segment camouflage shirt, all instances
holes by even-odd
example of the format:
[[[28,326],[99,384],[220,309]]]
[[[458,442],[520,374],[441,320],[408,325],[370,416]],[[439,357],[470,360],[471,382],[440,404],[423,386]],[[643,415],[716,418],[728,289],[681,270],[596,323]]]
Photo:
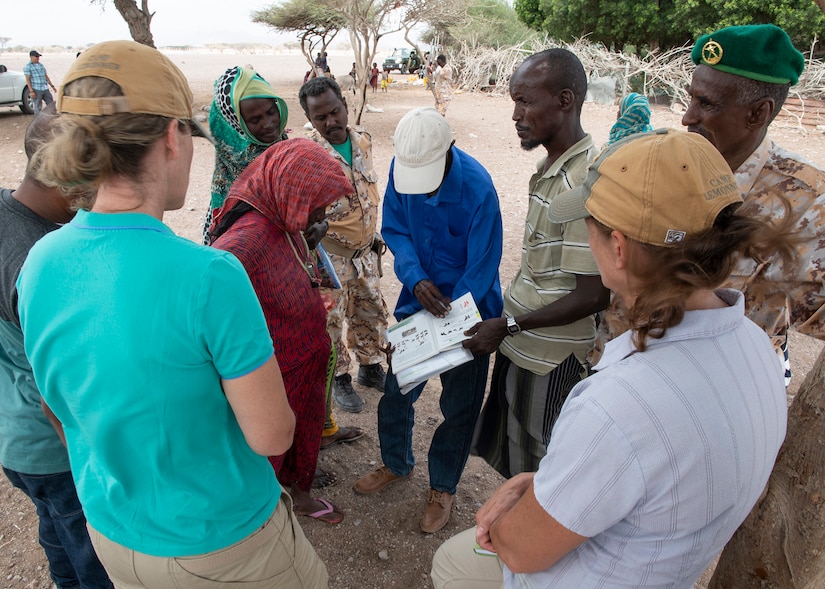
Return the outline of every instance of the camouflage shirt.
[[[798,218],[795,231],[803,240],[796,246],[799,256],[793,265],[786,264],[777,256],[765,260],[743,259],[734,269],[724,287],[739,289],[745,294],[747,316],[766,331],[777,350],[784,341],[789,326],[801,333],[825,340],[825,287],[823,283],[825,266],[825,173],[799,156],[782,149],[766,137],[755,151],[735,172],[736,181],[746,203],[759,213],[778,218],[785,214],[779,195],[783,195],[790,201],[792,212]]]
[[[380,199],[377,183],[378,177],[373,166],[370,135],[361,127],[347,126],[352,146],[352,164],[351,168],[333,146],[314,129],[308,134],[308,138],[318,143],[340,162],[344,171],[352,182],[357,192],[341,198],[327,208],[327,217],[329,228],[325,238],[333,240],[346,248],[356,250],[368,247],[372,242],[377,227]]]

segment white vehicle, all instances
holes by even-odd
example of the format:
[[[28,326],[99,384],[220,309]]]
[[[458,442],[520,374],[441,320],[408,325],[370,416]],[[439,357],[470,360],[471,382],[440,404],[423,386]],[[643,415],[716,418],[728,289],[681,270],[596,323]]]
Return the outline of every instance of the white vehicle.
[[[34,114],[34,109],[27,85],[25,76],[22,72],[9,70],[4,65],[0,65],[0,106],[18,106],[23,113],[28,114]]]

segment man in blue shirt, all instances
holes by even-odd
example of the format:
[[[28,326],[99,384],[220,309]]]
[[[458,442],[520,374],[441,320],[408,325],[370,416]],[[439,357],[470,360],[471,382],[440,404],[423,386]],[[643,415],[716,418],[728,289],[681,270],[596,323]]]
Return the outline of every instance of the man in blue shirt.
[[[34,115],[40,111],[43,101],[47,106],[54,102],[53,98],[48,88],[56,91],[55,87],[48,75],[45,67],[40,61],[41,54],[33,49],[30,53],[30,63],[26,64],[23,69],[29,91],[34,107]]]
[[[417,108],[406,114],[398,124],[394,138],[395,154],[384,199],[382,234],[395,258],[395,273],[403,286],[393,315],[399,321],[423,309],[443,318],[453,300],[471,291],[483,319],[501,316],[503,304],[498,269],[502,253],[502,223],[497,193],[488,172],[469,155],[453,146],[452,134],[445,119],[434,108]],[[420,523],[421,530],[431,534],[445,526],[449,518],[456,489],[468,457],[475,424],[483,399],[489,365],[489,355],[479,355],[470,362],[443,373],[440,406],[445,419],[434,434],[428,454],[430,483],[429,498]],[[353,488],[359,494],[371,494],[410,476],[414,465],[412,450],[413,406],[427,383],[422,383],[407,394],[402,394],[391,368],[378,409],[378,427],[383,466],[357,480]]]

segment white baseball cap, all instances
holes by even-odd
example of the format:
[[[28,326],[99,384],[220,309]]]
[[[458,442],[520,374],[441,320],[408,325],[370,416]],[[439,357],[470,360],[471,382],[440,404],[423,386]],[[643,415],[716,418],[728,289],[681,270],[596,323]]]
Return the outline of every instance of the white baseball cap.
[[[394,185],[396,192],[404,194],[427,194],[436,190],[441,184],[443,180],[447,154],[452,144],[452,133],[444,117],[433,107],[423,107],[411,110],[398,122],[394,137]]]

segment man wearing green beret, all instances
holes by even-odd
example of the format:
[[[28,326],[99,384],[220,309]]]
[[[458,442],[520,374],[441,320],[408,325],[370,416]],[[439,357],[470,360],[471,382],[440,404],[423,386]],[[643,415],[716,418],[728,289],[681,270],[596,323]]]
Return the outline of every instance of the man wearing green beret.
[[[746,204],[756,213],[771,216],[778,222],[787,221],[790,229],[799,236],[798,259],[791,264],[776,257],[765,260],[744,259],[734,270],[726,285],[745,293],[748,317],[766,330],[785,363],[787,386],[790,376],[787,348],[787,334],[790,326],[802,333],[825,340],[825,292],[822,287],[825,261],[825,172],[806,160],[777,146],[767,135],[768,127],[780,110],[792,85],[796,84],[804,68],[804,58],[781,28],[768,24],[727,27],[699,38],[690,54],[696,66],[689,91],[691,102],[681,122],[689,131],[701,134],[714,144],[730,165]]]

